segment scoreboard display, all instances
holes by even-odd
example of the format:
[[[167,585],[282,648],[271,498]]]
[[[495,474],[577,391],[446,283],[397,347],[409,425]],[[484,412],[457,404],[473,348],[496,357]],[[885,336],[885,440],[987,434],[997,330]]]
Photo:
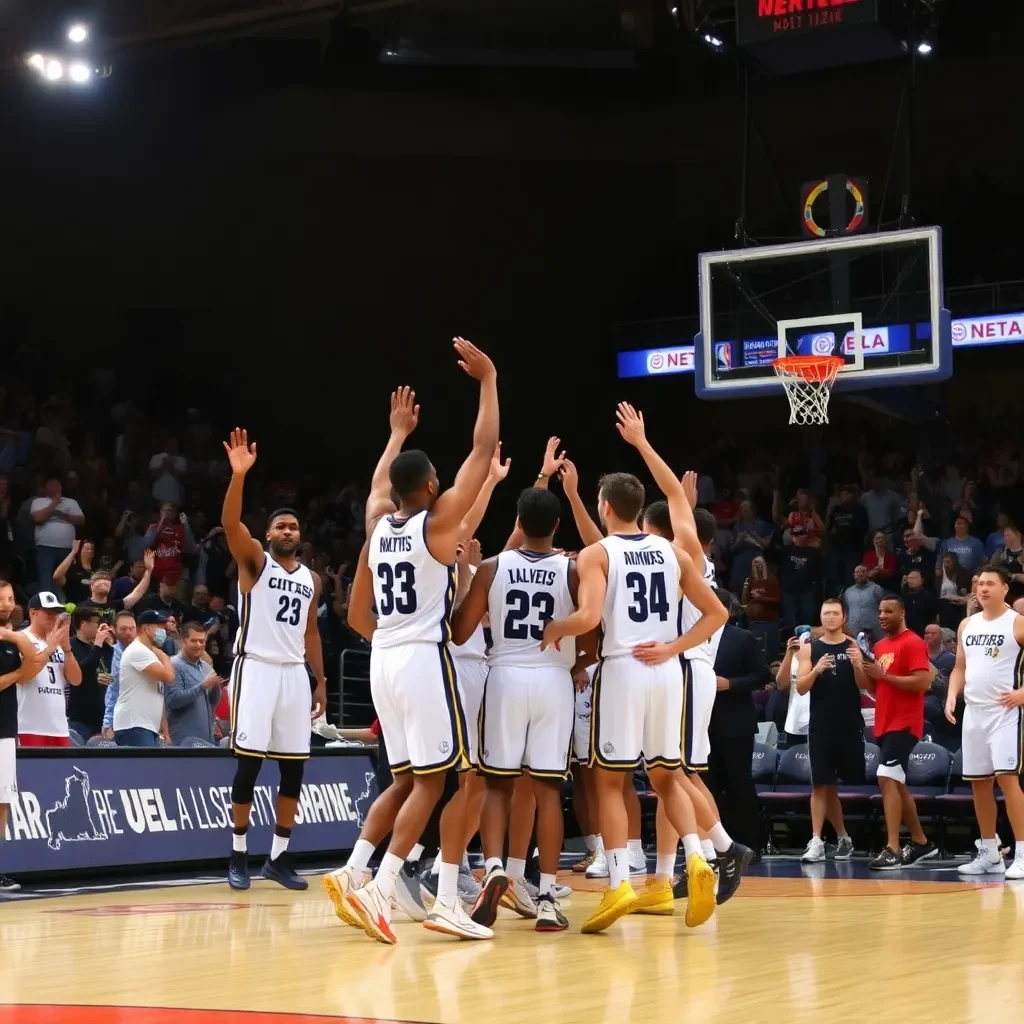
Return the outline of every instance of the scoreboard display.
[[[878,21],[878,0],[736,0],[737,41],[741,45],[750,45],[774,40],[827,33],[853,26],[873,25]]]

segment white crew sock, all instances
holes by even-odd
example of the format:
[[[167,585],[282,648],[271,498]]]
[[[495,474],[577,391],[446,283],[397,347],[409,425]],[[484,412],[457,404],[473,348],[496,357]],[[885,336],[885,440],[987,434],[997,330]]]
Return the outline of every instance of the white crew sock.
[[[434,877],[438,877],[440,872],[441,862],[441,855],[439,851],[432,864],[430,874]]]
[[[443,907],[454,908],[458,898],[458,884],[459,864],[441,863],[438,876],[437,900]]]
[[[554,897],[556,878],[554,874],[546,874],[542,872],[540,875],[540,880],[538,889],[538,893],[542,896],[546,894],[550,895]]]
[[[389,852],[383,857],[375,879],[376,886],[383,900],[390,900],[394,892],[396,879],[405,861],[400,857]]]
[[[701,852],[705,860],[709,862],[716,859],[716,853],[714,845],[710,839],[700,840]]]
[[[272,839],[272,845],[270,855],[271,861],[275,860],[283,853],[287,850],[289,843],[289,837],[283,837],[275,834]]]
[[[407,863],[415,863],[419,861],[425,848],[420,844],[416,844],[412,849],[406,859]]]
[[[355,843],[352,851],[345,867],[349,867],[361,872],[365,872],[368,868],[369,861],[375,849],[374,845],[363,839],[358,839]]]
[[[1017,841],[1015,844],[1015,859],[1024,859],[1024,841]]]
[[[733,841],[722,825],[719,820],[709,831],[709,838],[713,845],[713,849],[718,853],[726,853],[731,847]]]
[[[633,853],[641,855],[644,853],[641,839],[629,839],[627,842],[627,850]]]
[[[588,835],[584,837],[586,848],[589,852],[595,852],[599,847],[600,837],[596,835]]]
[[[607,850],[606,854],[609,871],[609,888],[614,889],[629,878],[629,870],[628,851],[624,847],[619,849]]]
[[[233,834],[232,841],[232,846],[233,852],[247,852],[247,837],[245,833],[240,834]]]
[[[675,854],[658,854],[656,864],[656,880],[670,880],[674,873],[676,857]]]
[[[526,861],[523,859],[513,858],[509,857],[506,862],[506,873],[511,880],[522,880],[525,876]]]
[[[703,857],[701,846],[701,842],[696,834],[692,833],[682,837],[682,841],[684,850],[684,854],[687,859],[691,856],[695,854],[699,855]]]
[[[502,870],[502,862],[500,857],[493,857],[485,859],[485,873],[489,873],[493,870]]]

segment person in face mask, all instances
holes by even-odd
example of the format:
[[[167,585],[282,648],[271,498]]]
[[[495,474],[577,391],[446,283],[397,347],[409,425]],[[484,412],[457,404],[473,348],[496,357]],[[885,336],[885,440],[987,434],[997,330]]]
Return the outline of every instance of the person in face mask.
[[[167,730],[164,708],[163,686],[174,680],[174,670],[168,657],[161,648],[167,638],[166,625],[167,613],[150,608],[139,615],[137,621],[137,636],[122,653],[119,670],[119,691],[113,714],[114,737],[119,746],[157,747]]]

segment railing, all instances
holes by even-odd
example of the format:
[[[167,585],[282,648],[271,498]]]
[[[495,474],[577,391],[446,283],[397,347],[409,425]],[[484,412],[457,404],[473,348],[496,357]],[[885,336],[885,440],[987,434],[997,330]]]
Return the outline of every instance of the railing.
[[[336,706],[332,708],[329,701],[328,716],[330,721],[336,723],[345,728],[356,728],[368,726],[375,716],[370,695],[370,651],[356,648],[344,650],[340,656],[340,690]]]

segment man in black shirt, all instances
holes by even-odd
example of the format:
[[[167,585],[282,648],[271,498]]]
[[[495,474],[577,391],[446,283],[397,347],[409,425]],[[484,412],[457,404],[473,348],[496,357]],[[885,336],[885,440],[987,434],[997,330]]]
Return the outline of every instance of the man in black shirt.
[[[67,711],[69,727],[86,740],[102,732],[106,686],[110,681],[110,668],[115,632],[110,624],[100,622],[100,615],[94,608],[78,606],[73,617],[74,635],[71,640],[71,647],[82,673],[82,683],[70,691]]]
[[[788,544],[782,548],[779,560],[779,577],[781,593],[781,609],[783,629],[788,633],[792,632],[798,624],[813,621],[814,611],[821,596],[820,585],[822,573],[823,557],[820,551],[813,547]]]
[[[830,807],[839,811],[838,820],[831,818],[838,834],[837,859],[850,859],[854,846],[845,828],[839,806],[837,784],[840,779],[847,784],[865,784],[864,727],[861,712],[860,692],[863,682],[860,653],[854,640],[845,633],[844,609],[839,599],[826,599],[821,606],[822,636],[799,649],[796,688],[799,693],[811,692],[808,734],[808,756],[810,760],[812,837],[802,858],[806,863],[825,860],[825,849],[821,834],[827,811]]]
[[[866,510],[857,500],[856,492],[851,485],[843,485],[840,489],[840,503],[832,507],[827,518],[827,528],[831,538],[830,565],[829,580],[833,593],[838,593],[852,582],[854,570],[863,557],[869,525]]]
[[[937,543],[932,539],[919,537],[913,530],[908,529],[903,532],[902,546],[898,547],[896,552],[899,573],[902,579],[906,577],[914,570],[919,571],[928,588],[932,589],[931,582],[934,578],[936,559],[934,551],[929,549],[928,543]]]
[[[920,569],[913,569],[904,576],[904,589],[902,595],[905,611],[905,619],[907,627],[914,632],[923,637],[926,626],[938,622],[939,602],[935,592],[926,586]]]
[[[9,804],[17,797],[16,750],[18,730],[18,713],[17,684],[32,680],[46,663],[48,655],[35,651],[30,642],[24,635],[13,632],[9,627],[11,615],[15,607],[15,599],[12,585],[5,580],[0,580],[0,846],[3,842]],[[20,886],[0,872],[0,892],[19,890]],[[0,867],[2,867],[2,853],[0,853]]]
[[[123,600],[111,599],[109,595],[112,587],[112,574],[105,570],[94,571],[89,581],[90,598],[77,604],[77,608],[87,608],[96,613],[101,623],[113,626],[117,614],[123,610],[132,610],[145,597],[150,585],[154,557],[152,552],[147,551],[144,558],[145,570],[141,579],[134,589]]]
[[[190,621],[202,621],[204,617],[199,610],[177,598],[176,593],[179,581],[177,577],[166,576],[160,580],[157,594],[151,594],[139,603],[135,610],[137,615],[148,610],[155,610],[174,617],[179,627]]]

